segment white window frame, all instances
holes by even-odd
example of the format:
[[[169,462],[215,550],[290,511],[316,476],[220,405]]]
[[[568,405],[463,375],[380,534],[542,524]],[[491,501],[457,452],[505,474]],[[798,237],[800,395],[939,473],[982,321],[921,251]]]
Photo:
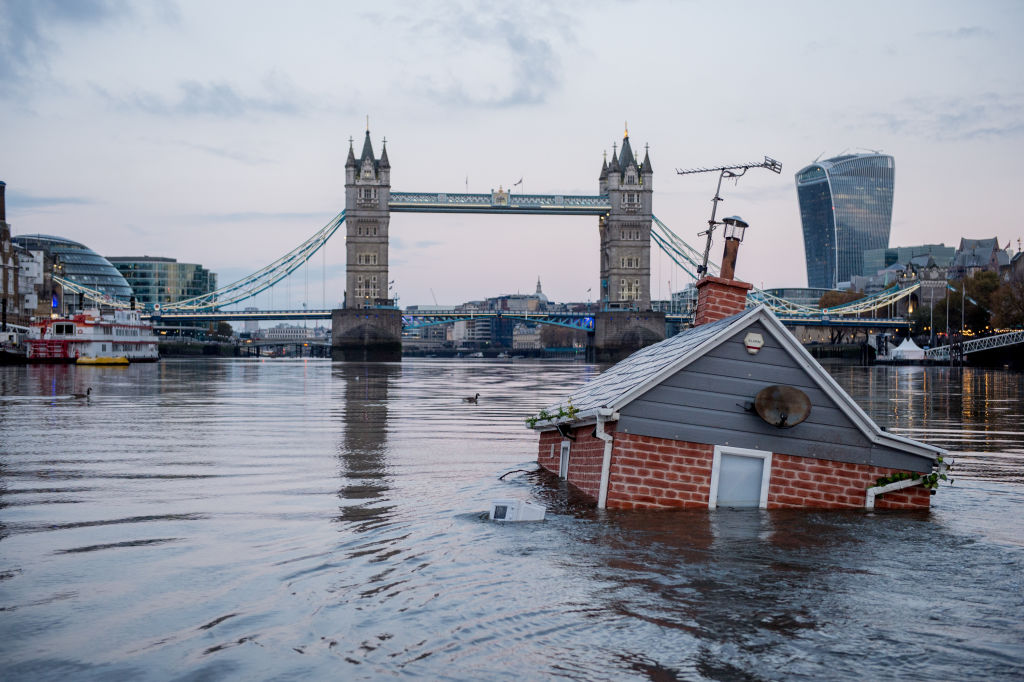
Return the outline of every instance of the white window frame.
[[[767,509],[768,494],[771,472],[772,452],[737,447],[716,445],[714,449],[709,496],[708,509],[717,509],[717,495],[720,476],[721,458],[723,454],[757,458],[763,459],[762,478],[758,508]]]
[[[567,440],[563,440],[561,443],[559,455],[559,477],[567,480],[569,471],[569,467],[571,446],[571,441]]]

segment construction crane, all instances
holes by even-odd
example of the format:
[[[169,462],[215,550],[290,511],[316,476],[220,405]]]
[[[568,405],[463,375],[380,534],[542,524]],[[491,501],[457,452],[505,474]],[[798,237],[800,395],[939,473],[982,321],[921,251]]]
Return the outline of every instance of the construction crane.
[[[708,261],[712,240],[712,235],[715,228],[729,221],[733,221],[746,227],[746,223],[737,217],[733,216],[722,221],[716,221],[717,204],[723,200],[720,196],[721,182],[726,178],[737,179],[743,176],[750,168],[765,168],[777,174],[781,174],[782,164],[774,159],[766,156],[762,162],[688,169],[676,169],[677,174],[683,175],[710,172],[719,172],[719,178],[713,202],[713,207],[707,230],[698,234],[698,236],[707,236],[702,263],[697,269],[698,278],[706,274],[708,269]]]

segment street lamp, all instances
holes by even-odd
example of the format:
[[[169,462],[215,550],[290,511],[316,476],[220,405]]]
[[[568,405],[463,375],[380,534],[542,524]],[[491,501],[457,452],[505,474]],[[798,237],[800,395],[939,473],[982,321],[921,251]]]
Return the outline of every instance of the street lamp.
[[[723,219],[725,243],[720,274],[722,278],[730,280],[734,278],[736,261],[739,245],[743,240],[746,228],[749,227],[748,223],[738,216],[731,216]]]

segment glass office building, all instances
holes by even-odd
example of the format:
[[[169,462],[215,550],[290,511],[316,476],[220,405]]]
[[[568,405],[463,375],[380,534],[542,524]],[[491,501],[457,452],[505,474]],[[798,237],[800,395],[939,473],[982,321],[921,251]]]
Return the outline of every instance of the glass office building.
[[[939,267],[948,267],[953,261],[956,251],[956,247],[947,247],[943,243],[904,247],[894,247],[866,250],[863,257],[863,268],[860,274],[868,277],[875,276],[880,271],[894,264],[907,265],[912,259],[923,256],[931,256]]]
[[[52,263],[54,274],[74,282],[99,291],[115,299],[128,301],[132,294],[132,288],[118,270],[105,258],[82,244],[66,239],[48,235],[33,234],[13,236],[12,242],[30,251],[43,251],[46,263]]]
[[[109,260],[132,287],[139,305],[151,310],[154,304],[161,304],[183,300],[211,292],[216,290],[216,274],[209,271],[198,264],[180,263],[172,258],[142,256],[144,257],[109,257]]]
[[[795,175],[803,230],[808,282],[809,287],[836,288],[840,282],[848,282],[863,271],[863,255],[866,250],[888,247],[891,224],[894,178],[894,160],[891,156],[873,153],[839,156],[809,165]]]

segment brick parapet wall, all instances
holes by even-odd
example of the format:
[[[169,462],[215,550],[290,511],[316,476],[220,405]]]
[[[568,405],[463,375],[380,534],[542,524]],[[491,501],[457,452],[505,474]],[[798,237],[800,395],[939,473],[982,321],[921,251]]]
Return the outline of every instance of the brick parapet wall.
[[[633,434],[615,433],[610,471],[607,507],[613,509],[707,508],[709,498],[714,446]],[[767,505],[769,509],[802,508],[863,509],[865,504],[867,488],[874,486],[879,479],[901,470],[774,453],[772,459]],[[604,442],[591,435],[594,429],[592,425],[573,430],[577,440],[571,443],[568,481],[593,498],[598,498]],[[921,485],[880,495],[875,500],[875,509],[929,509],[931,493]],[[538,463],[556,475],[559,471],[560,445],[563,439],[556,431],[540,433]],[[606,432],[614,433],[613,423],[606,425]]]
[[[864,508],[867,488],[875,486],[878,479],[900,471],[896,469],[779,454],[773,454],[768,501],[769,508],[820,507],[829,508]],[[887,493],[876,498],[875,505],[876,509],[927,509],[930,505],[930,491],[922,486],[913,487]]]
[[[716,321],[725,317],[742,312],[746,306],[747,292],[752,288],[752,284],[735,280],[730,280],[712,276],[708,276],[701,279],[696,285],[698,292],[698,299],[694,322],[694,326]]]
[[[570,442],[569,467],[567,480],[581,491],[595,500],[599,497],[601,473],[604,451],[604,441],[594,436],[595,426],[593,424],[574,429],[569,433],[577,439]],[[540,435],[538,462],[542,467],[556,474],[560,472],[560,454],[563,437],[556,431],[543,431]],[[604,424],[605,433],[614,433],[615,422]]]
[[[617,434],[614,444],[607,503],[608,508],[631,509],[674,508],[707,508],[710,485],[713,446],[632,434]]]

